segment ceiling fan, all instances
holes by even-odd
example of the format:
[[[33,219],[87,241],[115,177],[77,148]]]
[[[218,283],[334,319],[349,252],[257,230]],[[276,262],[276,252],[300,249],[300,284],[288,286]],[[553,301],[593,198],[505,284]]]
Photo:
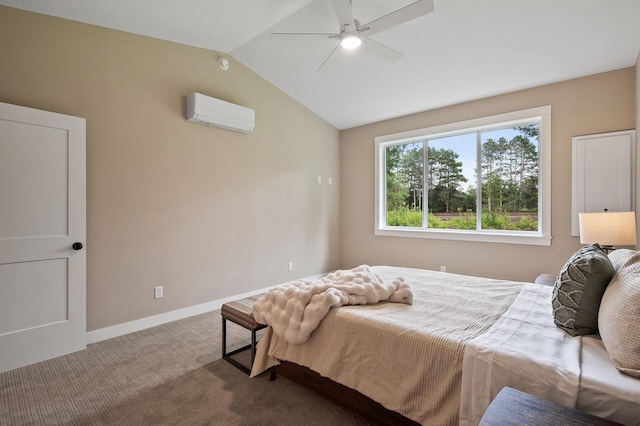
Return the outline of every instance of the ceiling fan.
[[[340,40],[334,49],[320,66],[318,71],[322,68],[339,47],[350,49],[361,48],[390,62],[394,62],[401,58],[403,54],[368,37],[370,36],[432,12],[434,8],[433,0],[420,0],[363,25],[353,17],[351,0],[332,0],[334,10],[340,25],[340,33],[271,33],[272,36],[283,37],[325,38]]]

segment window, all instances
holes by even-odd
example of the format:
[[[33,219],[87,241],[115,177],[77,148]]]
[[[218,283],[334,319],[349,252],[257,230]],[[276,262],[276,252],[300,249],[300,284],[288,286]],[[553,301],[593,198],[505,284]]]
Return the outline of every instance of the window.
[[[400,236],[542,245],[550,245],[550,106],[537,108],[385,136],[376,137],[376,235]]]

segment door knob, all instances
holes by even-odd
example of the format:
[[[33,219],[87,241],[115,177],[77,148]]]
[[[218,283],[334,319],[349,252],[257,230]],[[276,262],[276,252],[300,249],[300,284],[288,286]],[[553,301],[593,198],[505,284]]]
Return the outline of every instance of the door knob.
[[[73,242],[72,248],[75,250],[81,250],[83,248],[83,244],[79,242],[75,242],[74,244]]]

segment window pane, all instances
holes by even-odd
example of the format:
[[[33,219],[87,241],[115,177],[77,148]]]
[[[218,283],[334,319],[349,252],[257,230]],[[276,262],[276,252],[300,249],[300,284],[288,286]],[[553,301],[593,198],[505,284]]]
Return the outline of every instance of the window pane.
[[[399,226],[422,227],[423,183],[423,142],[417,142],[386,147],[386,222],[387,226]]]
[[[464,229],[476,230],[476,133],[467,134],[428,140],[428,172],[427,176],[428,194],[429,228]]]
[[[538,158],[539,146],[538,140],[539,124],[491,131],[481,133],[482,189],[482,229],[538,231],[538,180],[539,162]]]

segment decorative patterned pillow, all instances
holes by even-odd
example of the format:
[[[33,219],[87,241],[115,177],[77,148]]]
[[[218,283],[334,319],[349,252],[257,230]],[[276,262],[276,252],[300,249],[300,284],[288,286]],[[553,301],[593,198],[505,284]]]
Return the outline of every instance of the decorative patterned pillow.
[[[631,376],[640,378],[640,252],[636,252],[626,262],[619,266],[618,270],[604,294],[601,305],[598,320],[600,332],[603,343],[616,367],[622,372]]]
[[[561,270],[554,287],[552,301],[554,320],[555,324],[572,336],[594,334],[598,332],[598,312],[603,294],[611,279],[615,275],[615,270],[610,260],[597,243],[582,248],[569,259]]]

